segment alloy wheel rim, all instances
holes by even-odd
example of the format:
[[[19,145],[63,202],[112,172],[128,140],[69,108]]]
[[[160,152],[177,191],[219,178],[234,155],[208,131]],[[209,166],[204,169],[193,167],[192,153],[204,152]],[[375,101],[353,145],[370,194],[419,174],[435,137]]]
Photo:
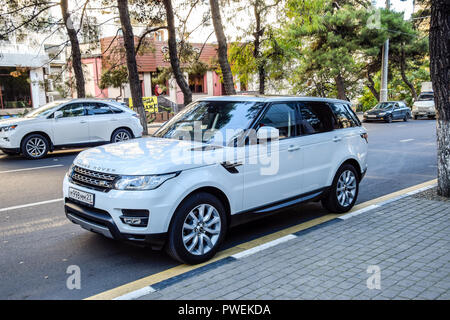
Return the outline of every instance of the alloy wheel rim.
[[[345,170],[340,176],[338,180],[336,192],[337,197],[339,204],[343,207],[347,207],[353,202],[354,198],[355,200],[357,183],[355,175],[351,170]]]
[[[201,204],[190,211],[184,222],[182,230],[182,238],[184,245],[188,252],[194,255],[203,255],[209,252],[216,244],[219,238],[221,227],[221,221],[219,213],[216,208],[208,204]]]
[[[45,152],[46,148],[46,145],[43,139],[39,138],[32,138],[27,142],[26,147],[27,152],[30,156],[34,157],[38,157],[42,156]]]
[[[130,138],[129,134],[125,132],[119,132],[115,137],[114,142],[119,142],[129,140]]]

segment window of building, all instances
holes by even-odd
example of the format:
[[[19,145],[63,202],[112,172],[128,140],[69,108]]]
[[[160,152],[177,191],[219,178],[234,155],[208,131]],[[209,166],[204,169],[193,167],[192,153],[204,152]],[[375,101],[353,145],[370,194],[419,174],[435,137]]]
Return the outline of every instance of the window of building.
[[[205,86],[204,75],[189,75],[189,86],[193,94],[194,93],[205,93]]]

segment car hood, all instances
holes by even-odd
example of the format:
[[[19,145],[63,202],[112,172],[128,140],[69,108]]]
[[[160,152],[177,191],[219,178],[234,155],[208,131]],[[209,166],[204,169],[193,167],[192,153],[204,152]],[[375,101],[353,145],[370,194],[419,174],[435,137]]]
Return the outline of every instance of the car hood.
[[[376,115],[380,113],[384,113],[392,111],[390,110],[374,109],[372,109],[368,111],[367,114]]]
[[[0,126],[14,125],[15,124],[31,122],[36,120],[37,119],[33,118],[15,117],[11,117],[13,118],[9,118],[0,120]]]
[[[432,100],[424,100],[422,101],[418,100],[420,101],[415,101],[413,105],[417,107],[434,107],[434,101]]]
[[[148,138],[143,138],[91,148],[80,153],[74,161],[74,164],[90,170],[123,175],[140,175],[161,174],[179,171],[217,163],[222,159],[216,156],[220,151],[228,149],[218,146],[214,146],[199,142],[168,139],[150,137]]]

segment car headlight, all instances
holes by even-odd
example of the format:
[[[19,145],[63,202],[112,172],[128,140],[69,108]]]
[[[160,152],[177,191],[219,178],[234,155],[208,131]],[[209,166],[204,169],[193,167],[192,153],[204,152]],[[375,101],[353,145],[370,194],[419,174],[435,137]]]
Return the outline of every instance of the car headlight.
[[[14,130],[17,126],[18,125],[8,125],[10,126],[6,126],[0,127],[0,132],[3,132],[1,131],[5,132]]]
[[[172,173],[168,174],[158,175],[134,176],[122,176],[116,181],[114,185],[115,189],[120,190],[151,190],[157,188],[161,185],[166,181],[177,176],[180,173]]]
[[[383,116],[387,113],[386,112],[383,112],[379,113],[379,116]]]

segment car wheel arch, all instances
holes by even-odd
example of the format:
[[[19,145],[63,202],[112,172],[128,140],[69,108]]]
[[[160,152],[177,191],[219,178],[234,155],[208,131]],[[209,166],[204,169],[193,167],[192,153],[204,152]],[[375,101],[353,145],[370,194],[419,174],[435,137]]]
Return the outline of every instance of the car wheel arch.
[[[344,160],[335,168],[332,177],[333,180],[335,176],[338,171],[343,165],[348,164],[352,165],[356,169],[358,176],[358,181],[361,181],[362,177],[361,166],[359,162],[356,158],[348,158]]]
[[[20,145],[21,147],[25,139],[31,135],[36,134],[37,134],[41,135],[46,138],[49,145],[50,152],[54,150],[54,145],[52,139],[51,139],[49,134],[45,132],[41,131],[32,131],[23,136],[20,143]]]
[[[208,193],[214,196],[219,199],[219,200],[223,205],[226,211],[227,223],[228,227],[230,225],[231,217],[231,207],[229,199],[225,193],[217,187],[211,186],[203,186],[197,188],[186,195],[178,202],[174,210],[173,210],[167,225],[167,230],[169,230],[173,222],[175,215],[175,213],[185,200],[186,200],[195,194],[205,192],[203,193]]]
[[[115,128],[112,132],[110,136],[110,140],[111,140],[115,132],[121,129],[123,129],[129,132],[130,133],[132,138],[134,138],[134,134],[132,129],[128,127],[124,126],[120,126],[122,127]]]

